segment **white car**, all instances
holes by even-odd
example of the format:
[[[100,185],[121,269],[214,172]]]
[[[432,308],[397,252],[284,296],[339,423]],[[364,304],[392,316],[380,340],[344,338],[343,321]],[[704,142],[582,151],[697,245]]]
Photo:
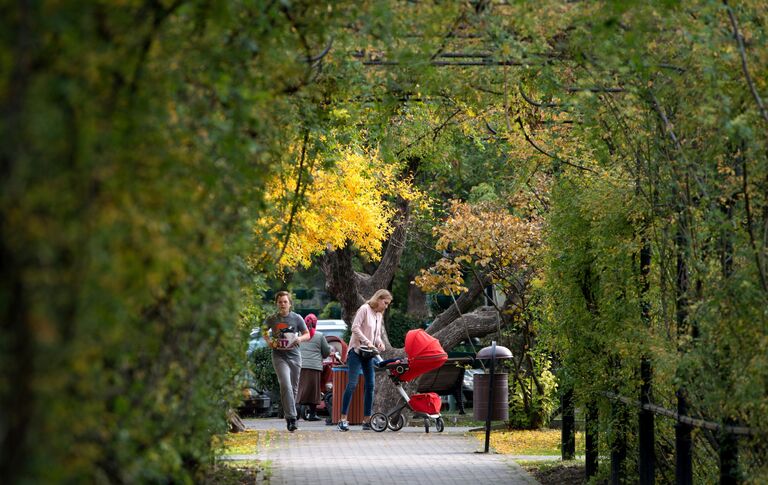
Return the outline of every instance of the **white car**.
[[[322,332],[326,337],[331,336],[335,336],[344,339],[347,331],[347,325],[345,321],[340,319],[319,319],[316,326],[317,330]]]

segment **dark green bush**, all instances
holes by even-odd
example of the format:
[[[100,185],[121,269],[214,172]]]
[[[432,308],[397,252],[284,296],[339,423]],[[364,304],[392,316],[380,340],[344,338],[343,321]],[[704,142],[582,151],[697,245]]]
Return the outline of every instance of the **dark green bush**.
[[[250,357],[251,368],[256,383],[261,389],[272,390],[279,389],[279,384],[273,366],[271,358],[271,349],[267,347],[259,348],[254,350]]]
[[[325,319],[341,319],[341,309],[340,302],[332,301],[327,303],[318,316],[318,318]]]
[[[386,319],[387,332],[390,342],[393,347],[403,347],[406,333],[412,329],[423,328],[423,319],[411,317],[405,313],[393,308],[388,311]]]

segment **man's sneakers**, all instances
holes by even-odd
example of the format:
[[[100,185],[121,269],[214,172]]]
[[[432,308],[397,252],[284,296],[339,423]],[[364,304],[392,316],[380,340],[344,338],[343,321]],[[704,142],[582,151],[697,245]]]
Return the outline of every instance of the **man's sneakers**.
[[[364,422],[362,425],[362,430],[364,431],[368,431],[372,430],[372,428],[369,422]]]
[[[286,418],[287,425],[287,429],[289,432],[293,432],[298,429],[297,426],[297,419],[295,418]]]

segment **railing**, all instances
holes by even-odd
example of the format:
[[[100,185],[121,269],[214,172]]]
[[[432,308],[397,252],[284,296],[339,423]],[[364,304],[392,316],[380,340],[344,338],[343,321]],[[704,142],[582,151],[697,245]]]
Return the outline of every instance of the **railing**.
[[[766,435],[766,430],[751,427],[720,423],[692,417],[685,414],[685,407],[677,411],[651,403],[646,397],[646,402],[620,395],[613,392],[603,392],[603,396],[615,402],[638,408],[641,425],[639,431],[639,484],[653,484],[655,480],[655,449],[653,414],[673,419],[677,422],[675,446],[676,457],[675,466],[676,483],[683,485],[692,484],[692,477],[691,428],[697,428],[709,430],[717,433],[719,443],[720,484],[735,484],[739,482],[737,437],[754,437]],[[575,422],[573,410],[573,391],[564,393],[562,405],[563,415],[561,446],[563,459],[573,459],[575,452]],[[597,408],[594,404],[587,408],[586,429],[586,478],[595,475],[597,471],[598,457],[596,425],[598,419]],[[611,483],[622,483],[623,477],[620,476],[620,462],[626,457],[620,452],[611,451]]]

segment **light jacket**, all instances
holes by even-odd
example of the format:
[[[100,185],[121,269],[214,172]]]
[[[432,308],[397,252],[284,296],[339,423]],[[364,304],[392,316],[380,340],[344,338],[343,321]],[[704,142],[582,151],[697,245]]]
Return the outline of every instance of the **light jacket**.
[[[322,371],[322,360],[329,355],[330,355],[331,349],[322,332],[316,331],[314,335],[309,341],[305,342],[300,345],[300,350],[302,358],[302,368]]]
[[[351,336],[349,344],[349,349],[357,349],[362,346],[370,346],[383,347],[382,332],[382,324],[383,314],[373,311],[369,305],[365,303],[358,309],[351,327]]]

